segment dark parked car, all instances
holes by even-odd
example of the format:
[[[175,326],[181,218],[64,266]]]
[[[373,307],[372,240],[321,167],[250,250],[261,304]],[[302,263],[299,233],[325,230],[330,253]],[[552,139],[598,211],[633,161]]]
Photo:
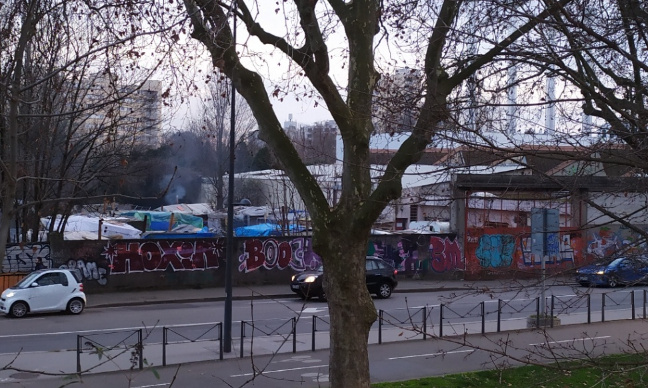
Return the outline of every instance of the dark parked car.
[[[366,258],[366,283],[368,289],[371,294],[376,294],[378,298],[388,298],[391,296],[393,289],[397,286],[398,282],[396,278],[397,270],[386,262],[379,258],[370,256]],[[323,286],[323,266],[320,266],[316,271],[307,271],[294,275],[291,282],[291,290],[297,294],[301,299],[308,299],[312,297],[317,297],[324,300],[326,296]]]
[[[648,283],[648,260],[644,258],[619,258],[590,265],[577,269],[576,274],[576,281],[583,286],[603,286],[616,287],[617,285],[628,284]]]

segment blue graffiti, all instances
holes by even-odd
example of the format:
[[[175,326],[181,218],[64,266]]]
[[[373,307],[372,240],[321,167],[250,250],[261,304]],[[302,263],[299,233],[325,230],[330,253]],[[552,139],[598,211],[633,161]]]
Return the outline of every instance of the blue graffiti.
[[[513,261],[513,257],[515,250],[515,237],[510,235],[482,235],[479,239],[479,244],[476,250],[476,255],[482,267],[495,267],[493,268],[510,266]]]

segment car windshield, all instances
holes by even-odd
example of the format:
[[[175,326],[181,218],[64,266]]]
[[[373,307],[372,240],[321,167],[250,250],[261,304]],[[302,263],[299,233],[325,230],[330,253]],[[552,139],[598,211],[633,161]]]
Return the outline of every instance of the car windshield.
[[[13,287],[11,288],[15,289],[28,288],[35,280],[41,273],[40,271],[36,271],[31,273],[24,278],[20,281]]]

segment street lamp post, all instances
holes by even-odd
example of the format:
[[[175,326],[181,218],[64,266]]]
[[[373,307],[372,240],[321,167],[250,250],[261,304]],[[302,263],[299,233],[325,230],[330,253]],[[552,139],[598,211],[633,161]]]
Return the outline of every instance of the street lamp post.
[[[223,351],[228,353],[231,352],[232,338],[232,272],[234,250],[233,234],[234,190],[235,140],[235,119],[236,115],[235,108],[235,87],[232,79],[231,82],[231,108],[229,146],[228,203],[226,247],[225,284],[225,288],[226,294],[224,310]],[[236,12],[237,4],[235,0],[233,2],[233,35],[232,43],[235,47],[236,41]]]

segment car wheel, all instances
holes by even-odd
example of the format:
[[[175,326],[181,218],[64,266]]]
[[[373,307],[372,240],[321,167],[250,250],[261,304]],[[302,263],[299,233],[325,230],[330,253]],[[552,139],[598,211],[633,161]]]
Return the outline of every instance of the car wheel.
[[[617,287],[618,283],[615,277],[610,277],[608,281],[608,286],[612,288]]]
[[[386,283],[382,283],[379,287],[378,289],[377,296],[382,299],[385,299],[390,297],[392,293],[392,287],[390,284]]]
[[[21,301],[18,301],[13,304],[10,309],[10,315],[16,318],[20,318],[26,315],[28,311],[28,307],[26,303]]]
[[[83,312],[84,308],[84,303],[81,299],[75,298],[68,302],[67,308],[66,311],[70,314],[77,315]]]

